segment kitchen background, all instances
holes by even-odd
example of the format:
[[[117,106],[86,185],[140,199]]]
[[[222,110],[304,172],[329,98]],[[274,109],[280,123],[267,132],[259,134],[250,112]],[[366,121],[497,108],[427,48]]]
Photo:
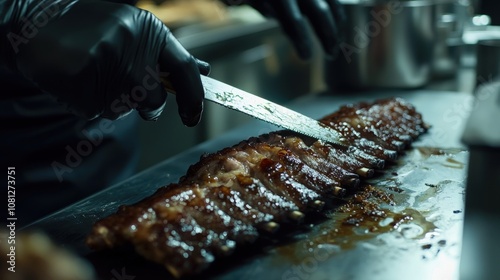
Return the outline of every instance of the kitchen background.
[[[212,71],[210,76],[283,105],[300,96],[325,92],[329,88],[334,87],[329,94],[354,94],[358,91],[376,88],[412,90],[416,88],[467,92],[472,93],[476,85],[476,44],[479,39],[492,37],[500,38],[500,31],[495,25],[499,20],[494,12],[498,1],[438,0],[378,1],[342,0],[349,18],[345,31],[346,40],[357,35],[355,31],[374,20],[370,11],[380,11],[380,3],[402,3],[405,12],[392,15],[391,20],[376,34],[368,34],[370,42],[361,48],[362,52],[352,63],[345,63],[346,54],[341,50],[335,62],[327,61],[318,42],[314,42],[316,50],[312,59],[308,61],[300,60],[275,21],[266,19],[253,9],[244,5],[227,7],[217,0],[184,0],[162,1],[140,0],[138,6],[152,12],[167,24],[186,48],[195,56],[212,64]],[[184,127],[177,115],[177,108],[173,96],[169,96],[166,109],[158,122],[140,122],[140,133],[142,153],[139,168],[142,170],[183,151],[196,144],[217,136],[252,119],[247,116],[207,102],[201,123],[195,128]],[[385,53],[372,47],[377,45],[387,49]],[[420,45],[409,48],[416,40]],[[391,84],[383,81],[400,81]]]

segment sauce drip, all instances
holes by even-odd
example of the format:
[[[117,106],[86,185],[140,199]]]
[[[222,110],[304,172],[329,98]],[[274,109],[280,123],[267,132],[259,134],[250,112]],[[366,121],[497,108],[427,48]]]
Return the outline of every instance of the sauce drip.
[[[355,194],[342,206],[327,214],[328,220],[321,224],[315,226],[314,231],[302,234],[299,241],[276,248],[276,252],[284,259],[294,264],[300,264],[307,255],[322,248],[331,248],[327,251],[332,257],[337,252],[353,248],[362,241],[368,241],[380,234],[397,231],[405,238],[416,239],[422,239],[438,228],[431,222],[427,221],[423,214],[413,208],[407,208],[399,212],[388,210],[396,204],[394,196],[399,195],[404,191],[396,187],[377,187],[370,185],[365,185],[362,191]]]

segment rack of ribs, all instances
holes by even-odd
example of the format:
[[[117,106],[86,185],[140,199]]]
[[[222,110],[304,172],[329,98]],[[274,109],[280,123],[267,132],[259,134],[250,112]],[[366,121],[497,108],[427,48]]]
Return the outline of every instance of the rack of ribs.
[[[343,106],[336,112],[321,119],[322,123],[339,131],[349,142],[349,147],[341,147],[295,134],[288,131],[280,131],[252,138],[212,154],[202,156],[177,183],[162,187],[151,196],[133,205],[119,207],[117,212],[95,223],[86,241],[89,247],[96,250],[113,248],[128,244],[133,246],[138,253],[146,258],[163,265],[175,277],[198,273],[205,269],[219,257],[231,254],[237,246],[251,243],[261,236],[274,233],[282,225],[298,225],[306,215],[315,215],[347,194],[355,192],[361,181],[374,175],[377,170],[383,169],[386,162],[395,160],[399,153],[428,128],[413,106],[398,97],[374,102]]]

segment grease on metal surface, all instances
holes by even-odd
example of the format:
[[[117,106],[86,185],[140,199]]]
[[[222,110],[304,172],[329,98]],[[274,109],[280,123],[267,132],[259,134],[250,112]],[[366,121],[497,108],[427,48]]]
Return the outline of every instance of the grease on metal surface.
[[[452,158],[447,158],[446,160],[447,164],[442,164],[447,167],[459,169],[463,169],[465,165],[465,164]]]
[[[463,151],[462,149],[456,148],[449,148],[445,149],[433,147],[418,147],[416,148],[422,157],[423,161],[424,160],[432,156],[436,156],[453,155]]]
[[[336,247],[339,253],[343,250],[351,249],[357,245],[362,241],[366,241],[372,239],[380,234],[396,231],[400,232],[403,237],[414,239],[421,239],[438,228],[433,223],[426,220],[424,215],[415,209],[407,208],[398,213],[391,211],[383,206],[394,205],[394,195],[390,189],[385,190],[379,189],[376,186],[366,185],[362,191],[354,195],[348,202],[332,212],[328,214],[329,220],[319,225],[315,234],[307,234],[297,243],[280,247],[276,250],[283,258],[295,264],[300,264],[307,253],[323,245],[332,245]]]
[[[338,255],[363,243],[369,243],[375,240],[378,235],[389,234],[396,235],[400,238],[422,244],[419,248],[423,249],[422,258],[427,259],[437,254],[445,247],[449,245],[445,239],[433,240],[440,235],[441,230],[432,217],[436,213],[434,208],[419,207],[436,197],[444,188],[456,186],[457,181],[445,178],[437,183],[422,183],[416,192],[414,186],[407,185],[404,178],[412,172],[405,170],[417,167],[424,172],[437,168],[463,169],[466,165],[454,158],[454,155],[465,151],[458,149],[444,149],[429,147],[419,147],[409,152],[411,156],[402,160],[370,184],[364,185],[362,190],[349,197],[346,203],[329,213],[327,221],[317,225],[311,225],[312,230],[301,235],[296,242],[278,247],[274,250],[280,257],[274,260],[300,264],[311,252],[325,246],[329,248],[329,258]],[[453,210],[454,215],[462,211]]]

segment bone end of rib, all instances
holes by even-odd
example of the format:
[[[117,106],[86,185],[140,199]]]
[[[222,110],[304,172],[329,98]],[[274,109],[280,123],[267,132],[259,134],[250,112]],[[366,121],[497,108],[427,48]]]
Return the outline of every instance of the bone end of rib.
[[[169,264],[166,264],[165,266],[168,271],[172,274],[173,277],[177,279],[181,277],[181,274],[179,270],[173,266]]]
[[[359,168],[356,172],[358,175],[363,177],[368,178],[372,177],[374,174],[374,170],[369,168],[363,167],[361,168]]]
[[[300,211],[293,211],[289,213],[288,218],[292,221],[298,223],[302,222],[305,216],[305,214]]]
[[[220,246],[219,250],[222,255],[227,256],[231,254],[234,250],[234,247],[230,247],[226,245],[221,245],[223,246]]]
[[[318,211],[322,210],[325,205],[325,202],[320,200],[316,200],[311,203],[311,207]]]
[[[262,224],[259,228],[264,231],[268,233],[275,233],[279,228],[280,227],[278,223],[272,221],[270,222],[269,222]]]

